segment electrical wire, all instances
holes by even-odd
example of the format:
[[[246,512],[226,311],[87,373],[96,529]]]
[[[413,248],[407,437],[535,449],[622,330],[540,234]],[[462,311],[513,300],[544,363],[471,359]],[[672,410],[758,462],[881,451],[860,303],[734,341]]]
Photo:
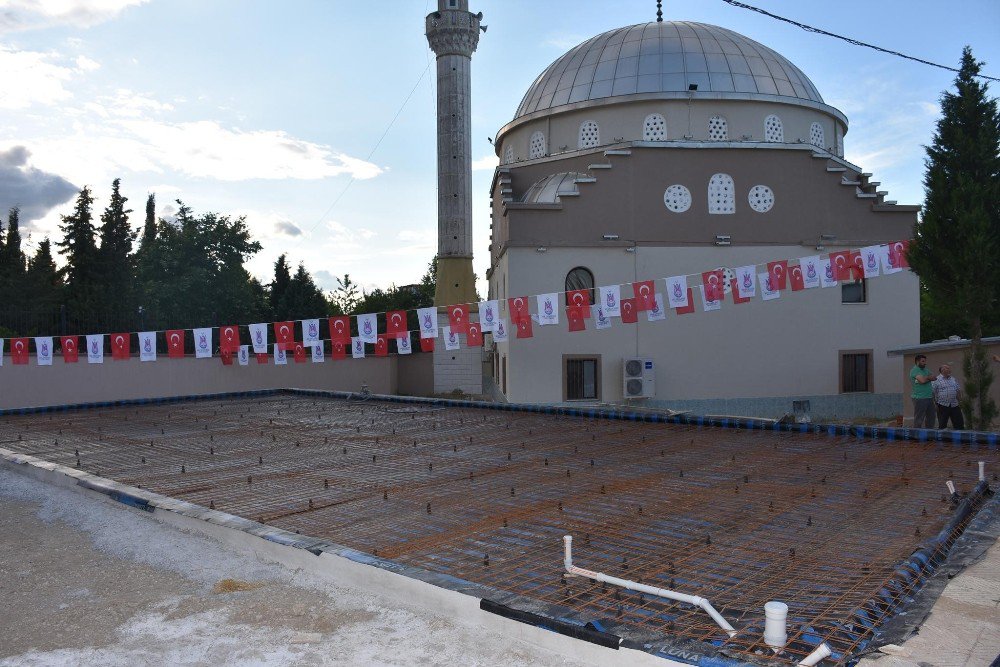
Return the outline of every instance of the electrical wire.
[[[958,73],[959,69],[943,65],[864,42],[848,37],[840,35],[771,13],[763,9],[734,0],[721,0],[732,6],[756,12],[769,17],[798,27],[806,31],[839,39],[854,45],[869,48],[887,54],[896,56],[923,64]],[[1000,81],[999,78],[976,73],[976,77],[993,81]]]

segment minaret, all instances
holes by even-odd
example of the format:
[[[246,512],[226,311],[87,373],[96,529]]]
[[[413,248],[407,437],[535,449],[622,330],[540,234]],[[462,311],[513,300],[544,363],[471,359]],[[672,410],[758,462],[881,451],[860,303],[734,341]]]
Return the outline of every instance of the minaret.
[[[478,44],[482,13],[473,14],[468,11],[468,0],[438,0],[438,10],[426,16],[426,37],[437,58],[438,236],[437,277],[435,305],[439,307],[476,301],[475,278],[472,266],[471,125],[471,57]]]

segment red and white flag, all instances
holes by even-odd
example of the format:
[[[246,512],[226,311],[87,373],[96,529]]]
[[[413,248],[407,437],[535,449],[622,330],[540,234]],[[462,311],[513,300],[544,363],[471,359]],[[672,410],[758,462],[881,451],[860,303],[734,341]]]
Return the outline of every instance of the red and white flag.
[[[808,256],[799,259],[799,265],[801,268],[804,287],[807,289],[819,287],[821,281],[822,265],[819,256]]]
[[[420,339],[421,351],[425,353],[430,353],[434,352],[435,338],[421,337]]]
[[[690,291],[687,286],[687,276],[674,276],[666,279],[668,304],[672,308],[676,309],[686,307],[692,305],[689,296]]]
[[[508,342],[509,338],[509,330],[507,324],[503,317],[498,317],[494,325],[493,334],[493,339],[495,343]]]
[[[654,303],[655,295],[655,286],[653,280],[632,283],[634,298],[634,306],[637,311],[647,311],[651,309]]]
[[[583,331],[586,329],[584,316],[582,307],[571,306],[566,309],[567,313],[568,331],[573,332]]]
[[[736,285],[741,299],[748,300],[756,296],[756,267],[753,265],[747,265],[735,269],[736,279]],[[738,303],[745,301],[736,301]]]
[[[785,290],[787,286],[788,260],[772,261],[767,264],[767,272],[771,279],[771,287],[778,291]]]
[[[265,365],[269,363],[270,355],[267,353],[255,353],[255,357],[258,365]]]
[[[770,272],[759,273],[760,288],[761,296],[762,300],[770,300],[780,298],[780,292],[772,282],[772,276]]]
[[[528,303],[528,297],[516,297],[508,299],[511,323],[515,325],[523,319],[530,321],[530,311]]]
[[[862,248],[861,252],[861,256],[863,264],[863,273],[865,278],[872,278],[880,276],[880,257],[882,253],[881,246],[876,245]]]
[[[853,280],[860,281],[865,277],[864,262],[861,251],[852,252],[850,257],[852,266],[851,269],[851,277]]]
[[[466,337],[468,347],[482,347],[483,343],[483,338],[479,323],[470,322],[467,326],[467,332]]]
[[[375,344],[378,338],[377,323],[377,315],[373,313],[368,314],[362,314],[355,317],[357,323],[358,333],[358,337],[362,339],[365,343]]]
[[[851,250],[845,250],[829,254],[833,276],[836,281],[846,281],[851,280]]]
[[[452,331],[450,326],[445,326],[443,329],[443,335],[445,342],[445,346],[446,350],[452,351],[460,349],[460,345],[458,335],[455,331]]]
[[[351,345],[351,334],[350,317],[346,315],[340,316],[329,317],[328,321],[331,341],[342,343],[345,347]]]
[[[195,346],[195,357],[200,359],[203,358],[211,358],[213,355],[212,327],[201,328],[193,329],[193,334]]]
[[[488,300],[478,303],[479,318],[479,322],[482,332],[494,332],[496,324],[500,317],[498,300]]]
[[[350,344],[345,345],[344,341],[336,340],[331,342],[331,356],[334,361],[345,359],[346,357],[347,348]]]
[[[448,306],[449,324],[450,331],[454,333],[466,333],[467,327],[469,320],[469,308],[468,304],[456,304]]]
[[[891,266],[898,270],[910,267],[908,260],[908,249],[910,244],[910,240],[900,240],[889,244],[888,253],[889,262]]]
[[[568,308],[575,308],[579,310],[580,317],[588,319],[591,315],[590,290],[583,289],[581,290],[571,290],[566,293],[566,299]]]
[[[233,353],[228,350],[220,350],[220,360],[224,366],[229,366],[233,365]]]
[[[554,293],[542,294],[537,296],[538,318],[538,322],[540,326],[551,325],[557,325],[559,322],[558,295]]]
[[[663,297],[661,293],[656,293],[651,307],[646,311],[647,315],[647,321],[651,322],[664,320],[666,316]]]
[[[249,345],[240,345],[238,353],[238,362],[240,366],[249,366]]]
[[[11,355],[12,363],[16,365],[27,365],[29,357],[29,339],[23,337],[11,339]]]
[[[526,338],[533,338],[533,323],[530,317],[525,317],[518,320],[515,325],[517,329],[517,333],[516,337],[519,339]]]
[[[686,294],[687,305],[685,306],[675,308],[675,311],[678,315],[694,313],[695,307],[693,297],[693,289],[689,287]]]
[[[634,324],[638,322],[638,314],[634,298],[632,299],[622,299],[620,306],[621,312],[621,320],[623,323]]]
[[[274,365],[287,365],[287,353],[282,344],[279,343],[275,343],[273,356],[274,356]]]
[[[716,311],[721,309],[722,298],[716,299],[709,299],[706,293],[705,284],[699,286],[701,299],[703,305],[703,309],[705,312]]]
[[[396,338],[404,335],[408,335],[406,310],[395,310],[386,312],[386,336],[389,338]]]
[[[295,363],[306,363],[306,352],[305,345],[300,342],[295,342],[293,349],[293,358]]]
[[[268,351],[268,342],[267,325],[264,323],[249,324],[249,331],[251,343],[255,354],[266,354]]]
[[[733,278],[731,281],[731,293],[733,297],[734,304],[740,304],[749,302],[752,297],[744,297],[740,290],[740,286],[742,283],[742,278]]]
[[[381,334],[377,336],[375,347],[375,356],[380,357],[384,357],[388,355],[388,340],[386,334]]]
[[[156,341],[156,332],[152,331],[146,332],[139,332],[138,339],[141,362],[155,362],[157,358]]]
[[[87,352],[89,364],[102,364],[104,357],[104,338],[103,334],[86,335]]]
[[[240,346],[240,338],[239,329],[237,325],[220,326],[220,351],[235,353]]]
[[[804,278],[801,265],[795,265],[790,268],[788,273],[789,277],[789,281],[792,291],[800,291],[805,289]]]
[[[312,363],[325,363],[325,346],[323,340],[318,340],[309,346],[311,353],[311,359]]]
[[[62,355],[64,359],[64,363],[77,363],[79,358],[79,338],[76,336],[63,336],[60,340]],[[0,349],[0,356],[2,356],[2,349]]]
[[[320,328],[318,319],[308,319],[302,320],[303,342],[307,347],[320,341]]]
[[[613,317],[620,317],[620,303],[621,299],[620,292],[620,285],[613,285],[609,286],[603,286],[598,288],[599,301],[604,313],[606,319]]]
[[[352,357],[356,359],[365,358],[365,341],[359,336],[357,337],[352,337]]]
[[[185,354],[184,348],[185,330],[169,330],[165,334],[166,338],[169,358],[183,358]]]
[[[417,316],[420,335],[421,339],[435,339],[439,336],[437,310],[434,306],[417,309]]]
[[[723,269],[715,269],[717,270],[702,272],[702,283],[706,299],[711,302],[721,302],[724,297],[725,277],[725,273]]]
[[[404,355],[411,354],[412,350],[411,341],[409,333],[407,333],[396,338],[397,354]]]
[[[128,360],[130,356],[130,333],[118,333],[116,334],[110,334],[112,357],[115,360]]]
[[[53,362],[53,341],[52,337],[35,337],[36,355],[36,363],[40,366],[51,366]]]
[[[273,322],[273,328],[276,343],[281,346],[283,350],[288,351],[293,349],[294,341],[294,321]],[[197,351],[198,348],[197,333],[195,342]]]

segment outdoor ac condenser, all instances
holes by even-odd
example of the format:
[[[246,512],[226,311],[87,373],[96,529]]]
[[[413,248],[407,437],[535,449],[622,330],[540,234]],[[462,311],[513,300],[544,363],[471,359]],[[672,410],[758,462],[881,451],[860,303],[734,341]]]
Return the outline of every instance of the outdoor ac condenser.
[[[648,358],[624,358],[623,363],[623,395],[624,399],[639,398],[655,397],[655,373],[653,360]]]

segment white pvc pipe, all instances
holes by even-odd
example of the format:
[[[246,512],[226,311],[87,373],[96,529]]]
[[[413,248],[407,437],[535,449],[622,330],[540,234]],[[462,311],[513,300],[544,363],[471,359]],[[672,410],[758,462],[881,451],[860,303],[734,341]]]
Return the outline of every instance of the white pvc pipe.
[[[771,601],[764,604],[765,617],[764,640],[766,644],[776,651],[782,648],[787,642],[787,626],[786,622],[787,618],[788,608],[787,604],[777,601]]]
[[[978,478],[980,482],[985,481],[986,477],[985,476],[985,461],[979,461],[978,463],[979,473]]]
[[[953,482],[954,481],[948,480],[946,483],[950,496],[956,494],[956,488]]]
[[[824,642],[811,653],[798,663],[798,667],[810,667],[817,664],[824,659],[828,657],[832,654],[832,651],[828,645]]]
[[[731,637],[737,634],[735,629],[718,613],[707,599],[697,596],[689,595],[661,588],[646,585],[573,566],[572,555],[572,536],[566,534],[564,538],[564,564],[567,574],[579,576],[626,588],[625,589],[687,603],[701,608],[712,617],[719,626]]]

